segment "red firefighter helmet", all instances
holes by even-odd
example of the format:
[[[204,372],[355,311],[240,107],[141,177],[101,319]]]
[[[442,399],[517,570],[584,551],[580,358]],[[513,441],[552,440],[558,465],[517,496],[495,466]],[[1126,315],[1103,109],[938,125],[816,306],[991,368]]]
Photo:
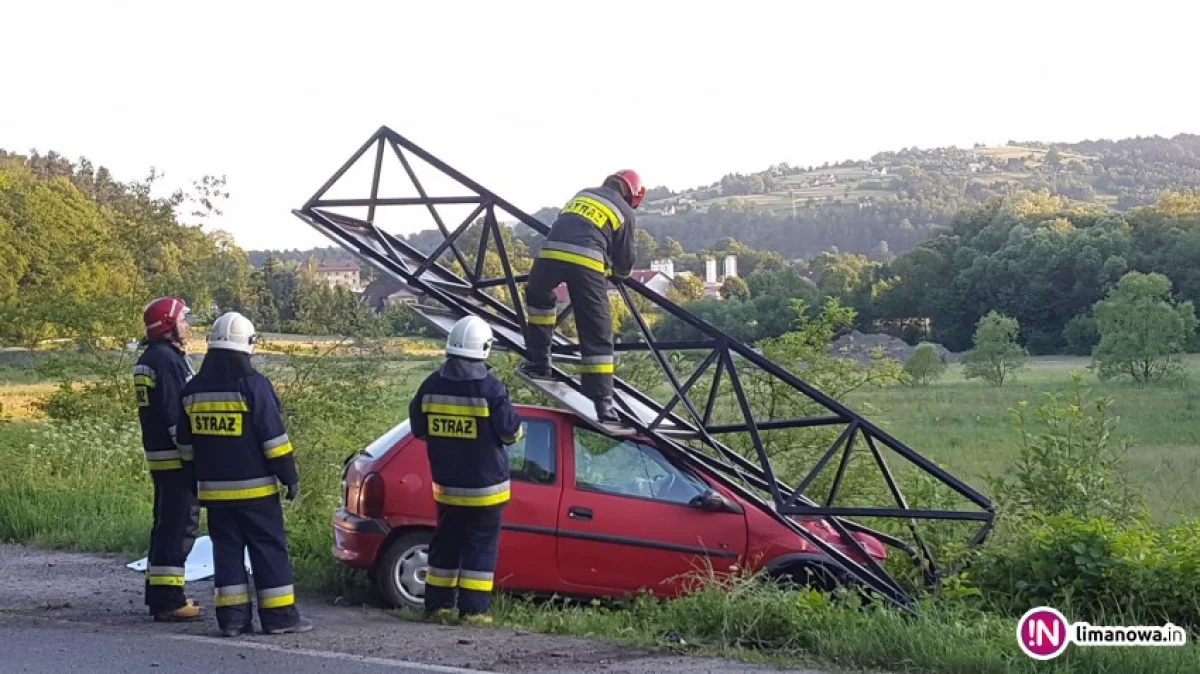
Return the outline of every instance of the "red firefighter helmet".
[[[175,297],[163,297],[153,301],[145,307],[143,315],[146,339],[151,340],[169,334],[190,311],[183,299]]]
[[[627,187],[631,196],[630,204],[633,208],[637,208],[640,204],[645,196],[646,190],[637,172],[630,169],[624,169],[611,174],[608,179],[617,179]]]

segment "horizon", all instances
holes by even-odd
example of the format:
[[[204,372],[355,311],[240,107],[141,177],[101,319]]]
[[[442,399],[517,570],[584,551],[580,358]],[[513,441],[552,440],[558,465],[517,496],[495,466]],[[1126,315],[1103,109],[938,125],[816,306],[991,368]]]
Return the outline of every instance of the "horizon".
[[[223,229],[245,250],[304,250],[332,243],[291,214],[380,126],[388,126],[528,212],[559,205],[578,189],[621,167],[637,168],[648,186],[684,190],[784,162],[794,166],[821,166],[907,148],[1002,146],[1010,141],[1060,143],[1200,133],[1194,120],[1200,94],[1187,86],[1189,65],[1200,62],[1200,47],[1188,33],[1200,20],[1200,8],[1170,6],[1174,21],[1160,22],[1154,3],[1119,7],[1070,2],[1047,6],[1027,1],[991,8],[936,1],[916,8],[869,1],[850,7],[798,7],[795,3],[759,1],[729,9],[668,2],[644,3],[631,22],[607,21],[604,44],[579,48],[576,29],[595,18],[581,7],[535,2],[424,7],[366,3],[330,13],[314,2],[295,3],[284,13],[217,0],[198,13],[137,0],[114,7],[71,2],[27,5],[6,11],[23,30],[14,34],[13,52],[38,55],[10,73],[9,86],[19,104],[0,109],[0,147],[19,153],[52,151],[107,167],[121,182],[142,179],[153,167],[165,174],[164,193],[208,174],[227,175],[230,198],[206,230]],[[641,75],[624,88],[621,67]],[[47,38],[71,47],[46,49]],[[80,71],[85,57],[97,73]]]

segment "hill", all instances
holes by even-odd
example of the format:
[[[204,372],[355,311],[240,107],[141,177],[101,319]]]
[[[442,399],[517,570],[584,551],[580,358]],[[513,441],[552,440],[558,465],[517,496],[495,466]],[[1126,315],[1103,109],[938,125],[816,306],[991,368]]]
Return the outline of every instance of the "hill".
[[[649,192],[639,224],[657,239],[675,238],[687,252],[705,248],[726,237],[732,237],[754,249],[777,251],[786,258],[808,258],[822,251],[859,253],[880,260],[908,250],[950,222],[954,214],[998,196],[1042,191],[1077,202],[1100,204],[1117,212],[1154,202],[1165,189],[1183,190],[1200,187],[1200,135],[1183,134],[1168,138],[1156,137],[1090,141],[1068,144],[1011,141],[1002,147],[906,149],[878,153],[868,159],[798,168],[782,163],[748,175],[730,173],[710,185],[675,191],[660,186]]]
[[[809,259],[823,251],[861,254],[880,262],[909,250],[949,225],[954,214],[982,204],[994,196],[1013,196],[1021,192],[1044,192],[1075,202],[1097,204],[1117,212],[1153,203],[1164,190],[1184,190],[1200,187],[1200,135],[1182,134],[1170,138],[1152,137],[1060,143],[1011,141],[998,147],[903,149],[878,153],[869,158],[801,168],[781,163],[752,174],[729,174],[708,185],[676,190],[661,185],[649,191],[638,224],[660,244],[669,237],[679,242],[686,253],[706,250],[729,237],[754,250],[778,252],[784,259]],[[345,257],[336,247],[275,253],[281,259],[300,261],[309,257]],[[428,249],[442,238],[433,230],[404,237],[419,248]],[[548,222],[558,209],[546,207],[531,213]],[[251,263],[260,267],[266,251],[248,251]]]

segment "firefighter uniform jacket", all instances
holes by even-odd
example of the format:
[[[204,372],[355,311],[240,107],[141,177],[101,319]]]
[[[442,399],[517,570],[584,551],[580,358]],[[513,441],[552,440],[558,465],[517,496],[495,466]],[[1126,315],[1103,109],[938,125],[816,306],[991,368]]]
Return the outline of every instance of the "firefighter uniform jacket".
[[[452,357],[441,368],[427,377],[417,391],[410,405],[410,422],[414,436],[425,440],[432,474],[434,499],[439,503],[458,506],[490,506],[505,503],[510,499],[509,467],[505,446],[515,443],[522,435],[521,421],[510,403],[504,385],[488,371],[485,364]]]
[[[192,460],[190,453],[182,453],[176,443],[176,434],[178,417],[177,404],[181,389],[194,373],[190,363],[182,352],[174,345],[164,341],[157,341],[149,344],[133,368],[134,388],[141,430],[143,446],[148,466],[151,471],[178,470],[183,469],[183,462]]]
[[[256,370],[235,379],[217,380],[206,376],[203,369],[183,389],[179,405],[181,422],[178,434],[180,446],[193,452],[199,502],[206,507],[241,505],[278,497],[280,485],[297,485],[298,479],[292,447],[284,426],[278,397],[268,379]]]
[[[552,225],[546,241],[539,252],[538,258],[559,260],[592,269],[607,276],[611,273],[622,278],[628,277],[635,262],[634,238],[635,216],[633,209],[626,202],[619,191],[608,187],[596,187],[581,190],[565,205]]]

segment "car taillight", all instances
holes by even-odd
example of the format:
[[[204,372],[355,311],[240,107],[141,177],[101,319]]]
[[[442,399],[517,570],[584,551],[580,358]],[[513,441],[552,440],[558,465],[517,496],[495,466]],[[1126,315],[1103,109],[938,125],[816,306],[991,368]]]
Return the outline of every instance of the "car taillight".
[[[383,478],[377,473],[372,472],[367,475],[363,481],[359,493],[359,514],[363,517],[381,519],[384,514],[384,502],[385,490]]]

